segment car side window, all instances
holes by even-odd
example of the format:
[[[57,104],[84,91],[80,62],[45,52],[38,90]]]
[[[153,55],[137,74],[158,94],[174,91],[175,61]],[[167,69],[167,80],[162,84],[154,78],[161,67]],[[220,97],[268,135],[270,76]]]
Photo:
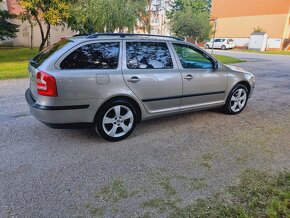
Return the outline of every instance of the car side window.
[[[173,43],[173,46],[177,54],[181,64],[183,68],[188,69],[211,69],[213,68],[211,60],[210,61],[209,57],[204,56],[201,52],[199,52],[188,45],[178,44]]]
[[[106,42],[102,43],[97,43],[87,44],[80,47],[71,53],[61,62],[60,67],[62,69],[116,69],[118,66],[120,43],[118,42]]]
[[[127,42],[126,45],[127,69],[169,69],[173,68],[173,64],[172,60],[171,55],[168,48],[166,43],[162,42]]]

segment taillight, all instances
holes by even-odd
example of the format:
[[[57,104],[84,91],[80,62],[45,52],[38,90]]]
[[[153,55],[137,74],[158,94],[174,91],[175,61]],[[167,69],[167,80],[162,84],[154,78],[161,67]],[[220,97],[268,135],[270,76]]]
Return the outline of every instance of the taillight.
[[[53,76],[41,71],[39,72],[38,72],[36,77],[37,81],[37,91],[39,95],[54,97],[56,97],[58,96],[57,89],[56,80]]]

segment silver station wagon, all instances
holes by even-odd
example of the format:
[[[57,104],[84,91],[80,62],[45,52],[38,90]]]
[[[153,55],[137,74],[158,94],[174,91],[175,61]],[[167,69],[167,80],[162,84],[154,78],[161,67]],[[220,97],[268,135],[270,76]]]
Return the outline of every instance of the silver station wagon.
[[[35,118],[49,126],[55,128],[69,127],[73,124],[88,124],[94,128],[99,135],[108,140],[115,141],[123,139],[130,135],[137,124],[142,120],[196,110],[220,107],[228,114],[238,114],[245,108],[247,101],[252,95],[255,83],[254,75],[238,67],[223,65],[212,56],[203,50],[178,38],[156,35],[134,34],[97,34],[66,39],[43,51],[31,60],[29,64],[30,80],[30,85],[25,94],[31,113]]]

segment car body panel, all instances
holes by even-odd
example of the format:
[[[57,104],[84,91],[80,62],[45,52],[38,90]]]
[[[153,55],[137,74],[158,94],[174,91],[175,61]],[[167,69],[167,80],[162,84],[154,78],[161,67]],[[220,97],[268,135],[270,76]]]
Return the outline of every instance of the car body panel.
[[[174,110],[178,110],[181,102],[181,98],[172,98],[175,96],[182,96],[182,83],[181,74],[176,64],[176,60],[172,58],[173,64],[173,69],[128,69],[127,64],[126,50],[125,47],[127,42],[133,42],[129,40],[124,42],[122,69],[124,80],[126,84],[143,104],[148,113],[159,113]],[[132,77],[136,77],[141,80],[137,82],[129,82]],[[173,51],[169,50],[172,57],[174,57],[172,52]]]

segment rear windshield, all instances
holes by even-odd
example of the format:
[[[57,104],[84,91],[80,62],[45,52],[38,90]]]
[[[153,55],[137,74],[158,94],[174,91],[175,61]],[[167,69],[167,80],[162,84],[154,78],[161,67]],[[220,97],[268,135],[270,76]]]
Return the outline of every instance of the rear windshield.
[[[65,46],[68,43],[72,41],[66,39],[64,40],[62,40],[57,43],[53,45],[48,47],[36,55],[30,62],[31,65],[36,68],[40,66],[44,61],[52,55],[58,50]]]

